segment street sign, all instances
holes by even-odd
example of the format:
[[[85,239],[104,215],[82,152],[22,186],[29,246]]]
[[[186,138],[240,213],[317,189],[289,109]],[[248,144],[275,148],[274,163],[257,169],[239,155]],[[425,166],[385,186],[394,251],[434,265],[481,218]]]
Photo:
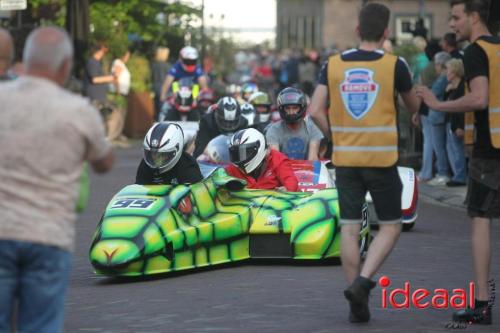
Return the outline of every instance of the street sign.
[[[0,11],[19,10],[25,10],[27,7],[27,0],[0,0]]]

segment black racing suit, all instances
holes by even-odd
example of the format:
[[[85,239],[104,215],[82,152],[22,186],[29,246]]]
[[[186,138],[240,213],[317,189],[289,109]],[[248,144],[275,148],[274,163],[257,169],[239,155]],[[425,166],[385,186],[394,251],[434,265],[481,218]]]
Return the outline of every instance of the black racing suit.
[[[203,179],[199,166],[194,158],[186,152],[183,152],[177,164],[171,169],[163,173],[160,173],[156,170],[148,166],[143,159],[140,164],[137,171],[135,183],[141,185],[166,185],[189,184],[197,183]]]
[[[214,112],[210,113],[205,115],[200,119],[199,128],[196,138],[195,143],[195,149],[193,153],[193,156],[195,159],[203,153],[206,147],[211,140],[216,137],[222,134],[230,134],[221,130],[216,123],[215,118]],[[240,116],[240,123],[237,129],[234,130],[234,132],[248,127],[247,120],[243,117]]]

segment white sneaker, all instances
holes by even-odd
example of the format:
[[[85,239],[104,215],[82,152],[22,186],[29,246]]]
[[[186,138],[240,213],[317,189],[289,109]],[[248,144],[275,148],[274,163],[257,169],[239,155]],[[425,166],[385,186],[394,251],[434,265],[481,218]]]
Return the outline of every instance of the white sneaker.
[[[437,176],[427,182],[428,185],[435,186],[444,186],[450,179],[449,177],[445,176]]]

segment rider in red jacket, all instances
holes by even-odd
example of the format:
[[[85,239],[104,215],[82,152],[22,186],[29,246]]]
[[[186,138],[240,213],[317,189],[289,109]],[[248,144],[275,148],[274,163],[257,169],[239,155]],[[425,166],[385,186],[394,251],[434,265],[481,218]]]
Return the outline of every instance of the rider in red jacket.
[[[283,187],[288,191],[298,191],[298,181],[286,155],[274,150],[268,149],[265,137],[257,130],[252,128],[248,128],[235,133],[231,139],[229,150],[231,160],[233,164],[226,167],[226,171],[230,175],[247,181],[247,187],[255,189],[273,189]]]

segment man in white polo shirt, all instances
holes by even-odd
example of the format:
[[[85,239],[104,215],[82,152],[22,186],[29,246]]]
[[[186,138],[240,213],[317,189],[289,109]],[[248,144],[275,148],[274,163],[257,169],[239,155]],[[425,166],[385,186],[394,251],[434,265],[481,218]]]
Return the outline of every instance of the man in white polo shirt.
[[[18,301],[15,323],[17,331],[24,332],[53,333],[62,331],[63,321],[64,297],[70,272],[71,252],[73,248],[76,216],[75,209],[83,163],[87,160],[96,172],[103,173],[112,168],[113,158],[111,148],[105,137],[103,123],[97,110],[84,98],[68,92],[61,87],[67,79],[71,70],[73,53],[72,44],[66,32],[53,26],[35,29],[27,39],[23,55],[25,74],[16,80],[0,83],[1,110],[0,115],[0,231],[0,332],[10,332],[14,305]]]

